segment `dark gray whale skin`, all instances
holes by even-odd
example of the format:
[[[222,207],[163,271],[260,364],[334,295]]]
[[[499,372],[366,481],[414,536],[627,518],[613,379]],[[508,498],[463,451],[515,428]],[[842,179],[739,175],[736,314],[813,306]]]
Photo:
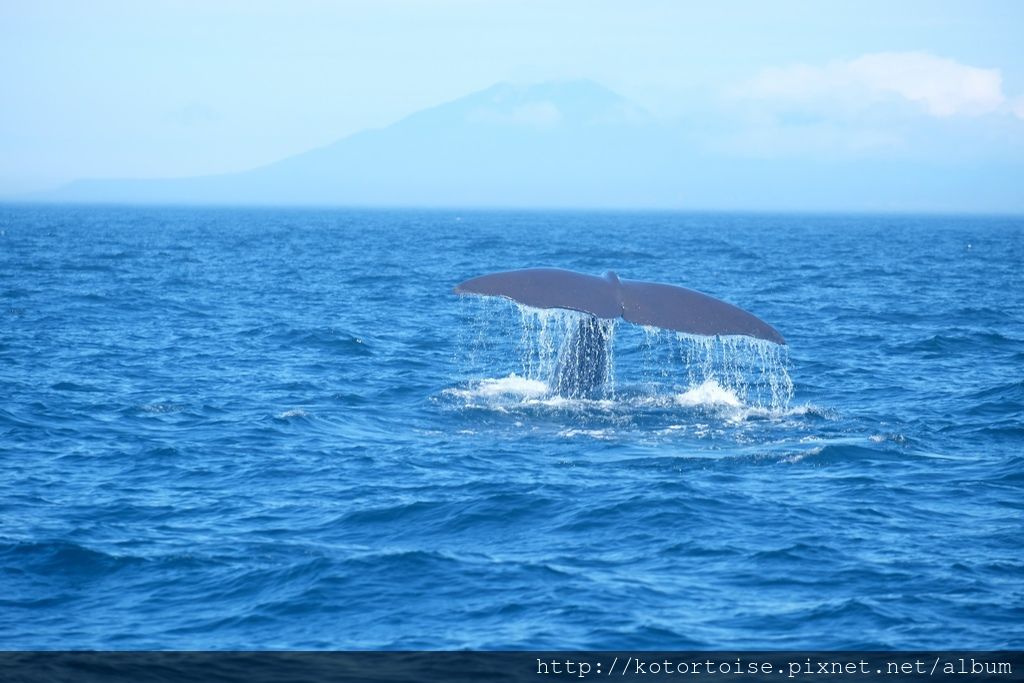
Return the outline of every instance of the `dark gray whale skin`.
[[[568,309],[590,314],[582,318],[563,345],[551,385],[558,395],[573,397],[592,397],[606,379],[609,328],[598,320],[622,318],[634,323],[705,336],[728,335],[748,336],[782,345],[786,343],[781,334],[770,325],[742,309],[697,291],[673,285],[620,279],[613,271],[599,277],[556,268],[533,268],[494,273],[466,280],[454,288],[454,293],[487,296],[501,296],[531,307]]]
[[[699,335],[744,335],[780,344],[786,343],[782,335],[770,325],[742,309],[694,290],[672,285],[621,279],[612,271],[601,277],[552,268],[534,268],[494,273],[470,279],[456,286],[454,293],[505,297],[526,305],[539,308],[562,308],[588,313],[599,318],[623,318],[630,322]]]

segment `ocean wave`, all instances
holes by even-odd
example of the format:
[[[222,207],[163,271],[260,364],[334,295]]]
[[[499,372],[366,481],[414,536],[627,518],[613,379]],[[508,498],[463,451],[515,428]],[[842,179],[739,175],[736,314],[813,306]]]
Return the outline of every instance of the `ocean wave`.
[[[237,333],[243,337],[258,337],[270,342],[285,346],[309,347],[354,356],[373,356],[373,349],[365,336],[330,327],[294,327],[279,323],[246,329]]]
[[[87,547],[71,541],[60,540],[0,543],[0,563],[7,566],[17,566],[42,576],[63,576],[84,577],[111,573],[121,568],[142,563],[142,558],[126,555],[116,555]]]
[[[886,439],[879,441],[872,437],[846,437],[829,441],[812,439],[806,444],[810,447],[782,457],[782,461],[790,463],[798,463],[806,461],[818,465],[845,463],[860,461],[868,462],[872,461],[887,462],[933,457],[928,455],[905,450],[899,444]]]
[[[90,392],[97,392],[101,390],[98,387],[87,384],[83,384],[67,381],[61,381],[51,385],[50,388],[59,391]]]

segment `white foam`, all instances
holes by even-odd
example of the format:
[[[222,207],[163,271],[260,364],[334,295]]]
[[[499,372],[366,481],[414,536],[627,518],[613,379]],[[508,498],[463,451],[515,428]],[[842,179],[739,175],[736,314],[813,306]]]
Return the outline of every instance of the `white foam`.
[[[567,429],[559,432],[559,436],[566,438],[572,438],[582,436],[602,440],[606,440],[614,438],[614,431],[610,429]]]
[[[551,392],[546,382],[519,376],[516,372],[502,378],[484,378],[464,389],[452,389],[448,392],[463,399],[489,399],[505,397],[512,397],[524,399],[537,399],[545,396]]]
[[[813,457],[819,454],[824,450],[824,446],[818,446],[802,452],[792,454],[781,459],[781,462],[789,464],[798,464],[806,458]]]
[[[561,398],[553,395],[552,380],[562,348],[578,325],[581,313],[559,309],[536,309],[500,298],[465,297],[478,303],[459,360],[469,377],[485,377],[497,368],[513,374],[503,378],[470,380],[467,385],[445,392],[463,399],[467,403],[502,411],[528,405],[565,409],[631,410],[651,406],[659,408],[713,408],[731,420],[761,419],[803,414],[807,408],[791,409],[794,386],[788,372],[788,347],[744,336],[708,336],[687,334],[644,326],[627,326],[620,336],[612,322],[606,332],[610,340],[606,363],[607,380],[600,401]],[[624,368],[630,374],[628,386],[636,386],[635,380],[642,378],[643,397],[619,389],[616,380],[616,335],[626,350]],[[638,329],[643,334],[641,339],[629,331]]]
[[[681,394],[675,395],[675,402],[679,405],[687,407],[710,406],[722,406],[738,408],[743,405],[735,391],[721,386],[715,379],[709,379]]]
[[[184,406],[170,403],[153,403],[140,406],[139,409],[146,413],[156,414],[178,412],[184,409]]]
[[[485,378],[473,381],[466,387],[444,389],[443,394],[457,399],[468,408],[483,408],[500,412],[507,412],[521,408],[531,408],[536,407],[561,411],[589,410],[612,411],[630,404],[609,398],[595,399],[569,398],[553,394],[549,385],[545,382],[513,373],[503,378]]]

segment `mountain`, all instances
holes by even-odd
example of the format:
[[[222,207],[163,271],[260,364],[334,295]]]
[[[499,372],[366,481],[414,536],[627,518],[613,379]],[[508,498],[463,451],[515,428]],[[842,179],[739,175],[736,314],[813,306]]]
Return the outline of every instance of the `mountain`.
[[[247,172],[193,178],[149,180],[78,180],[44,196],[47,200],[93,202],[444,206],[584,206],[597,204],[607,206],[646,206],[666,204],[664,197],[672,192],[672,177],[658,172],[671,166],[674,158],[666,144],[674,133],[640,108],[607,89],[587,80],[520,86],[502,84],[414,114],[390,126],[358,133],[332,144]]]
[[[821,145],[822,127],[811,123],[776,121],[778,133],[749,137],[744,127],[762,120],[743,111],[723,112],[694,101],[689,117],[665,122],[595,82],[576,80],[522,86],[502,84],[411,115],[389,127],[361,132],[323,147],[245,172],[193,178],[138,180],[81,180],[33,198],[42,201],[187,204],[379,206],[436,207],[643,208],[810,211],[860,210],[885,211],[1024,211],[1019,182],[1024,167],[1013,149],[1003,158],[965,155],[972,137],[956,137],[956,122],[915,120],[901,140],[867,154],[856,150],[856,141],[840,133],[832,148]],[[777,142],[782,152],[770,152]]]

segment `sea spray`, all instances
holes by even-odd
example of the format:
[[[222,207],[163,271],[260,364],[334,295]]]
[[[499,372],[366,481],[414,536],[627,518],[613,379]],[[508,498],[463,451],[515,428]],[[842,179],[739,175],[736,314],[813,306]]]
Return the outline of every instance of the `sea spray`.
[[[525,377],[536,380],[547,381],[553,373],[558,356],[571,324],[569,317],[573,312],[560,309],[537,309],[509,302],[518,311],[521,328],[516,350],[522,372]]]
[[[607,352],[599,361],[605,363],[603,397],[615,397],[617,381],[632,388],[639,381],[640,392],[654,398],[675,396],[679,405],[711,404],[730,405],[734,403],[775,412],[787,409],[793,395],[793,384],[788,371],[788,347],[745,336],[707,336],[687,334],[645,326],[617,325],[615,320],[601,320],[602,331],[609,341]],[[572,332],[586,314],[562,309],[537,309],[499,298],[465,297],[473,302],[472,313],[467,320],[471,330],[463,336],[462,367],[473,378],[504,376],[530,380],[534,393],[541,382],[554,389],[553,379],[560,356],[567,355],[566,345],[573,342]],[[622,367],[616,368],[616,358],[623,355]],[[616,369],[624,376],[616,378]]]
[[[684,391],[707,385],[710,381],[734,393],[744,405],[777,411],[786,409],[792,399],[794,387],[788,371],[788,353],[785,346],[747,336],[704,336],[673,332],[661,332],[673,338],[676,364],[683,368],[687,381]]]

